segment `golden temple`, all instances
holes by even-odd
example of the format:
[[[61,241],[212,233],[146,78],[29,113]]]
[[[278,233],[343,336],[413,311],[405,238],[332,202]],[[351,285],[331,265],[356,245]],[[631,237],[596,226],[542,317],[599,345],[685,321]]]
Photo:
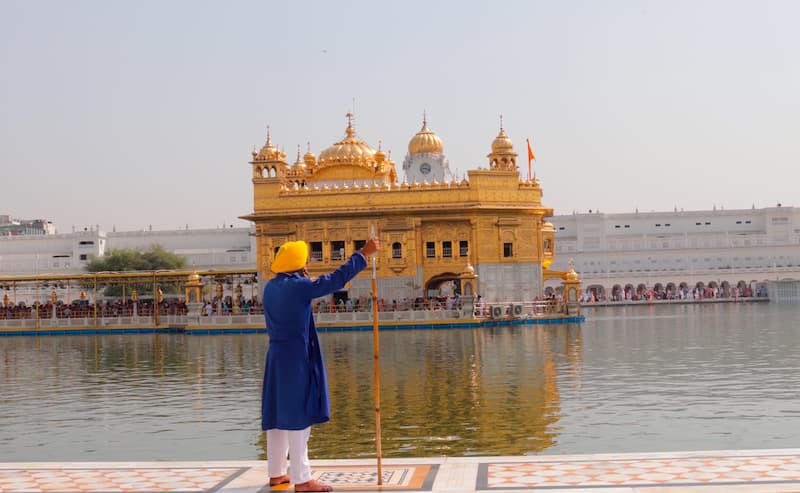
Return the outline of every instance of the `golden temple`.
[[[543,281],[549,277],[561,277],[576,290],[579,282],[574,272],[566,273],[547,270],[553,260],[555,228],[546,220],[554,211],[542,205],[542,189],[538,179],[522,179],[514,147],[501,122],[499,132],[491,143],[487,169],[471,169],[461,181],[450,179],[442,140],[429,128],[426,115],[421,130],[411,138],[403,166],[407,177],[400,183],[395,164],[379,146],[377,150],[358,138],[351,113],[347,114],[346,136],[315,156],[310,150],[301,158],[299,146],[295,163],[288,163],[286,154],[273,144],[268,128],[264,147],[252,153],[253,212],[241,218],[254,222],[257,250],[257,269],[264,280],[271,275],[269,267],[280,244],[292,240],[305,240],[310,246],[309,273],[317,275],[331,271],[357,250],[375,228],[383,246],[377,258],[378,296],[385,300],[413,299],[450,291],[467,296],[478,296],[486,302],[509,301],[529,302],[544,296]],[[356,297],[369,296],[371,284],[369,268],[352,281],[339,296]]]

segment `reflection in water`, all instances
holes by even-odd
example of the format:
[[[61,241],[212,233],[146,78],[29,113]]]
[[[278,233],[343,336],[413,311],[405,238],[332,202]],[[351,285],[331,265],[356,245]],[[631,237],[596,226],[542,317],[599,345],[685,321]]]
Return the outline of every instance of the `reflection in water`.
[[[509,327],[479,330],[423,331],[406,332],[388,331],[381,334],[381,421],[384,456],[474,455],[521,454],[539,452],[553,445],[558,429],[554,426],[561,416],[556,367],[565,366],[573,378],[581,373],[572,369],[580,337],[580,327],[561,326],[540,327]],[[355,333],[326,334],[327,356],[333,416],[330,425],[316,427],[310,444],[312,456],[336,457],[369,456],[374,454],[375,415],[373,405],[371,335]],[[342,430],[347,430],[346,440],[342,440]]]
[[[574,453],[796,447],[800,440],[800,370],[796,350],[800,343],[800,306],[760,304],[622,307],[591,310],[583,325],[519,326],[488,329],[381,332],[381,362],[383,454],[387,457]],[[259,429],[260,389],[267,338],[263,335],[197,336],[147,335],[0,337],[0,461],[89,460],[209,460],[265,458],[264,434]],[[370,331],[320,334],[331,385],[332,422],[314,427],[310,445],[312,458],[370,457],[374,455],[373,345]]]

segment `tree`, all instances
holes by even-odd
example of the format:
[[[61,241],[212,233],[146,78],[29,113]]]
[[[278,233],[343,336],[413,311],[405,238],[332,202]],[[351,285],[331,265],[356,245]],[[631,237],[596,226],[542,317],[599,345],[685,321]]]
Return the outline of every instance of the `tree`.
[[[87,272],[94,272],[109,271],[113,272],[167,270],[181,269],[186,267],[186,260],[182,257],[166,250],[160,245],[154,245],[145,250],[115,249],[103,257],[92,257],[86,268]]]
[[[154,245],[146,250],[114,249],[103,257],[96,257],[92,256],[86,268],[87,272],[97,272],[108,271],[113,272],[171,270],[182,269],[186,267],[186,260],[182,257],[166,250],[161,245]],[[142,295],[151,294],[155,291],[152,283],[140,283],[126,283],[127,288],[126,297],[135,289]],[[122,284],[107,284],[102,288],[105,296],[121,296],[123,292]],[[180,293],[180,286],[165,284],[161,289],[166,293]]]

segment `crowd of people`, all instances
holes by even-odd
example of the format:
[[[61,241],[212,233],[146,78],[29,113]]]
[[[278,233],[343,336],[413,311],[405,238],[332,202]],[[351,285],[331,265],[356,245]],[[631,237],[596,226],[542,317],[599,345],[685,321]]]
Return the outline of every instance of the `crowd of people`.
[[[102,300],[94,304],[84,300],[79,302],[67,303],[58,302],[36,303],[29,305],[22,302],[16,304],[10,303],[6,306],[0,306],[0,319],[42,319],[55,317],[60,319],[97,318],[144,316],[152,316],[154,312],[154,306],[152,301],[138,301]],[[157,304],[159,315],[185,315],[187,311],[186,304],[180,299],[169,299]]]
[[[641,288],[637,289],[630,288],[615,290],[607,297],[604,291],[599,291],[595,288],[590,287],[586,289],[581,299],[581,303],[647,301],[671,300],[676,301],[691,301],[715,299],[734,299],[760,297],[767,297],[766,287],[759,286],[752,290],[749,286],[723,286],[710,285],[708,286],[695,286],[691,288],[684,286],[680,288],[659,290]]]
[[[152,300],[140,300],[136,302],[129,300],[100,300],[96,305],[85,300],[81,300],[69,304],[58,301],[55,305],[51,302],[27,305],[23,302],[0,307],[0,320],[9,319],[48,319],[53,317],[55,307],[55,317],[61,319],[134,317],[132,316],[151,317],[154,311]],[[452,295],[393,299],[377,298],[378,312],[454,310],[461,310],[464,306],[461,298],[457,293]],[[227,296],[223,298],[204,299],[201,304],[200,316],[204,316],[263,315],[263,306],[257,296],[251,298]],[[372,297],[357,297],[355,298],[322,298],[314,301],[312,308],[315,313],[372,312]],[[159,316],[187,315],[188,307],[184,300],[179,298],[168,298],[157,304]],[[535,313],[557,312],[561,301],[560,296],[553,294],[546,297],[534,299],[531,305]],[[474,316],[491,316],[491,305],[478,296],[474,304]]]
[[[379,312],[419,310],[460,310],[462,306],[462,300],[458,294],[447,296],[419,297],[411,299],[405,297],[389,300],[378,297],[376,301]],[[359,298],[320,299],[313,303],[312,308],[315,313],[365,312],[372,310],[372,297],[357,297]]]
[[[55,310],[55,317],[61,319],[130,317],[134,316],[153,317],[154,307],[152,300],[100,300],[96,305],[85,300],[70,303],[57,302],[37,303],[29,305],[22,302],[0,306],[0,320],[19,319],[52,318]],[[709,299],[762,297],[767,295],[765,288],[759,287],[754,290],[746,286],[738,287],[696,286],[692,288],[686,287],[656,291],[652,289],[620,289],[607,296],[604,291],[591,287],[585,290],[580,301],[585,304],[615,302],[672,300],[685,301]],[[434,310],[460,310],[464,307],[461,298],[457,293],[452,295],[393,299],[377,298],[378,312]],[[263,306],[257,296],[251,298],[226,296],[222,298],[203,299],[201,316],[259,315],[263,313]],[[372,298],[363,296],[354,298],[322,298],[312,304],[313,313],[368,312],[372,310]],[[534,315],[560,312],[563,301],[559,293],[549,293],[542,297],[536,297],[530,304]],[[157,304],[159,316],[186,315],[189,310],[184,300],[179,298],[168,298]],[[474,315],[480,317],[491,316],[491,305],[478,296],[475,300]]]

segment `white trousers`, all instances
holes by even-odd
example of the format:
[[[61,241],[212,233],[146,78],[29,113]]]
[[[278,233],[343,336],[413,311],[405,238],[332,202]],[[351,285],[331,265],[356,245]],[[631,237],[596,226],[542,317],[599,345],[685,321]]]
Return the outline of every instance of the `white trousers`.
[[[309,461],[307,444],[311,428],[309,427],[302,430],[291,430],[271,429],[267,430],[267,453],[269,478],[272,478],[287,474],[287,469],[290,463],[289,468],[291,483],[295,484],[304,483],[311,480],[311,470]],[[287,453],[290,461],[287,461]]]

